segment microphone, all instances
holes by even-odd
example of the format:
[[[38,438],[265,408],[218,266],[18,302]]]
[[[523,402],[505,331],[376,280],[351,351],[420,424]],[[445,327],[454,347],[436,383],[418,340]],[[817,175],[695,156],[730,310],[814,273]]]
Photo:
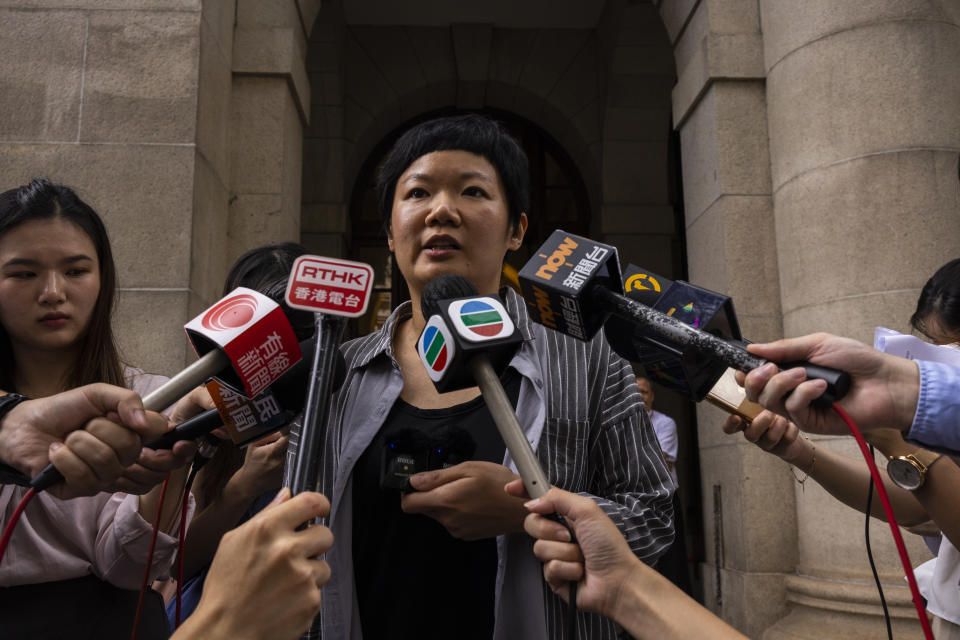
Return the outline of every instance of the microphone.
[[[162,411],[207,379],[217,375],[238,380],[252,397],[276,380],[300,359],[300,351],[291,327],[279,305],[256,291],[239,287],[188,323],[185,328],[200,358],[142,399],[145,410]],[[64,479],[52,462],[31,481],[31,486],[39,492]]]
[[[556,229],[520,272],[521,287],[532,317],[536,321],[583,340],[591,338],[611,314],[625,320],[634,333],[639,331],[646,336],[656,336],[692,353],[745,372],[766,364],[766,360],[749,353],[745,348],[645,305],[621,294],[621,280],[617,250],[613,247]],[[808,379],[824,379],[829,385],[819,402],[832,402],[843,397],[849,388],[850,378],[847,373],[803,362],[778,364],[781,370],[799,365],[806,369]]]
[[[688,345],[682,345],[639,327],[618,316],[611,316],[604,326],[604,333],[612,348],[624,358],[641,363],[650,379],[697,402],[703,400],[728,368],[724,362]],[[674,282],[631,264],[625,270],[623,278],[625,296],[692,326],[728,341],[734,341],[745,347],[731,298],[680,280]]]
[[[452,425],[446,425],[429,434],[410,428],[404,428],[387,434],[381,454],[381,468],[380,483],[381,489],[389,490],[412,491],[408,479],[416,473],[446,468],[471,459],[476,449],[476,442],[466,430]]]
[[[230,403],[214,396],[217,407],[203,412],[186,420],[164,435],[144,444],[148,449],[170,449],[177,441],[197,439],[224,425],[230,429],[234,445],[243,446],[281,428],[291,420],[303,408],[307,382],[307,357],[312,357],[316,342],[312,338],[300,342],[301,352],[306,356],[286,372],[268,389],[252,400],[234,392]],[[238,420],[232,413],[252,405],[252,425],[242,429],[238,429]],[[335,362],[335,370],[332,385],[334,390],[338,389],[345,376],[345,364],[342,355]],[[220,394],[229,389],[217,384]]]
[[[289,307],[314,312],[316,345],[307,375],[307,396],[301,425],[293,430],[288,448],[288,465],[292,457],[292,472],[284,474],[293,494],[318,490],[323,445],[326,439],[326,421],[334,388],[333,381],[337,361],[343,359],[339,345],[348,318],[361,317],[365,312],[369,301],[373,283],[373,269],[367,264],[345,260],[308,255],[303,255],[295,259],[287,285],[285,300]]]
[[[498,374],[505,370],[522,339],[499,298],[478,295],[472,284],[461,276],[447,274],[435,278],[425,287],[421,297],[421,307],[426,324],[418,342],[418,351],[438,392],[442,393],[477,386],[476,379],[469,363],[474,356],[481,355]]]
[[[519,423],[499,378],[494,362],[502,369],[506,367],[521,339],[512,320],[499,300],[493,297],[479,295],[471,283],[461,276],[448,274],[437,277],[429,282],[421,294],[421,308],[427,323],[417,342],[418,352],[431,379],[439,392],[479,386],[488,408],[531,498],[542,497],[549,489],[549,482]]]

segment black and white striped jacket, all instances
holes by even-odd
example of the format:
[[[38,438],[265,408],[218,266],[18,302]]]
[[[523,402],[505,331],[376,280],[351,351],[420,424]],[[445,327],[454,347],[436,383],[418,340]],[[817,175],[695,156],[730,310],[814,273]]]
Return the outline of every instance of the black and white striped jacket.
[[[612,351],[601,334],[586,343],[531,322],[522,299],[508,288],[503,294],[509,311],[524,339],[511,364],[522,376],[517,415],[552,485],[592,497],[616,524],[638,557],[652,564],[672,542],[672,483],[628,363]],[[355,463],[381,427],[404,384],[393,354],[391,337],[396,326],[412,314],[408,303],[397,308],[380,331],[346,343],[342,348],[347,364],[347,376],[332,404],[319,488],[332,502],[329,524],[337,541],[325,557],[331,568],[331,578],[323,590],[323,609],[308,638],[322,635],[327,640],[360,639],[361,633],[353,582],[352,541],[353,508],[351,475]],[[565,638],[565,603],[545,585],[540,564],[532,554],[532,540],[524,534],[507,534],[498,538],[499,557],[495,638],[532,640]],[[617,637],[615,624],[597,615],[579,612],[577,638],[604,639]],[[508,452],[505,464],[512,467]]]

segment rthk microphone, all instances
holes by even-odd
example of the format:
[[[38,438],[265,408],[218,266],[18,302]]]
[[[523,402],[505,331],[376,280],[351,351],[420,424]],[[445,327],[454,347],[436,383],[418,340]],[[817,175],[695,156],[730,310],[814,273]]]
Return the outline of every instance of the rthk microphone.
[[[534,320],[580,339],[591,338],[611,314],[625,320],[632,336],[639,331],[645,336],[654,336],[684,350],[721,362],[725,366],[747,372],[765,364],[766,360],[749,353],[745,348],[652,308],[622,294],[620,272],[616,248],[559,230],[552,234],[519,273],[523,293]],[[849,388],[850,376],[844,372],[802,362],[778,365],[781,369],[798,366],[806,369],[808,379],[823,379],[829,384],[821,402],[830,402],[840,399]]]
[[[421,293],[421,307],[426,324],[417,342],[417,351],[439,393],[479,386],[488,408],[531,498],[540,497],[549,490],[549,482],[519,423],[499,378],[498,371],[505,369],[522,339],[501,301],[495,297],[479,295],[471,283],[459,275],[442,275],[430,281]]]
[[[218,376],[244,390],[249,397],[255,397],[279,378],[301,358],[300,348],[292,329],[281,308],[276,302],[253,290],[238,288],[188,323],[185,328],[199,359],[143,399],[144,409],[161,412],[195,387],[214,376]],[[39,492],[62,480],[64,476],[50,463],[30,484]]]
[[[373,284],[373,269],[367,264],[345,260],[308,255],[297,257],[292,268],[286,291],[285,302],[292,308],[315,312],[316,344],[308,375],[307,395],[302,424],[292,429],[287,459],[293,461],[293,470],[284,477],[289,481],[292,494],[318,490],[319,470],[322,465],[322,449],[326,436],[326,421],[333,389],[333,381],[338,358],[342,358],[339,347],[347,319],[361,316],[366,312]]]

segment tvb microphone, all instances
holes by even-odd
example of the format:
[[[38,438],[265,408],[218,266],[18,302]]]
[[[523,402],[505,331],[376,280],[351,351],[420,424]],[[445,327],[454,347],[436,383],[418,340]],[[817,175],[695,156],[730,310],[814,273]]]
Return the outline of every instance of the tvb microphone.
[[[318,490],[323,446],[326,437],[327,417],[334,388],[333,381],[337,361],[342,358],[339,346],[348,318],[362,316],[366,310],[373,284],[373,269],[367,264],[356,262],[303,254],[295,260],[287,286],[285,300],[289,307],[314,312],[316,345],[308,372],[307,396],[301,425],[291,443],[295,449],[292,453],[293,468],[287,479],[293,494]]]
[[[150,411],[162,411],[200,384],[214,376],[220,376],[241,386],[250,397],[256,396],[296,363],[301,357],[299,346],[288,321],[278,304],[254,290],[238,288],[187,324],[185,330],[200,358],[142,399],[144,408]],[[50,463],[46,468],[31,481],[31,485],[39,492],[62,480],[64,476]]]
[[[439,393],[478,386],[503,440],[531,498],[542,497],[549,489],[549,482],[518,421],[498,376],[498,370],[505,369],[522,339],[500,300],[490,296],[480,296],[470,282],[458,275],[442,275],[429,282],[421,294],[421,305],[426,324],[417,342],[418,353]]]
[[[594,335],[610,315],[624,319],[632,329],[631,334],[638,330],[720,362],[724,365],[746,372],[765,364],[766,360],[749,353],[744,347],[733,343],[627,297],[621,293],[619,261],[615,247],[556,230],[520,272],[521,286],[534,320],[585,341]],[[831,402],[842,398],[849,388],[850,376],[844,372],[802,362],[778,365],[782,369],[800,365],[806,369],[808,379],[823,379],[829,384],[821,402]]]

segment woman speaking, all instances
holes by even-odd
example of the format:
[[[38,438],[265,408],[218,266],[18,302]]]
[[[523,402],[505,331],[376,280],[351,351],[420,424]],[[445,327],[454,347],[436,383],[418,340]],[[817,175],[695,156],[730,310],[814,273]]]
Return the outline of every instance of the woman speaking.
[[[348,374],[332,405],[320,490],[332,500],[330,523],[336,542],[326,557],[333,575],[324,592],[321,630],[326,638],[559,638],[566,606],[544,586],[540,566],[532,552],[532,540],[523,533],[524,500],[505,494],[503,485],[518,476],[505,465],[505,447],[477,387],[438,395],[415,349],[425,322],[419,302],[425,286],[440,274],[458,274],[468,279],[480,294],[501,296],[523,339],[501,381],[552,485],[592,497],[614,521],[638,557],[650,563],[672,542],[671,483],[628,364],[612,352],[602,337],[583,343],[530,322],[522,299],[509,289],[498,291],[505,253],[519,248],[528,225],[528,161],[519,146],[497,123],[481,116],[467,115],[430,120],[402,134],[382,166],[378,182],[379,205],[391,250],[410,290],[411,300],[396,309],[381,330],[344,345]],[[411,477],[409,490],[392,489],[380,482],[394,442],[427,447],[455,440],[465,460]],[[615,638],[615,625],[594,614],[579,614],[580,638]]]

